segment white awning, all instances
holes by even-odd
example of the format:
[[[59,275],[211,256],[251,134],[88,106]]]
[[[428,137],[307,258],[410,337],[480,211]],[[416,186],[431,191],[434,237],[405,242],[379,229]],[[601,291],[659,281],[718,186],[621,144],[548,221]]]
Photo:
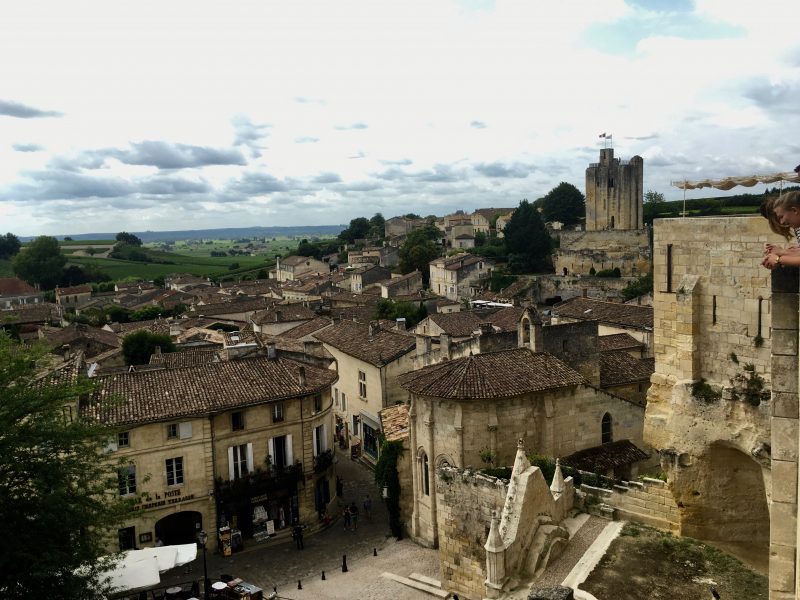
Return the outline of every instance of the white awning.
[[[769,184],[784,181],[795,183],[800,183],[800,173],[794,172],[785,172],[767,175],[757,175],[730,177],[719,179],[707,179],[695,181],[672,181],[671,185],[680,189],[696,189],[712,187],[716,189],[725,190],[729,190],[738,186],[752,187],[758,184]]]
[[[112,569],[104,574],[117,592],[122,592],[155,586],[161,582],[159,574],[175,567],[186,564],[194,560],[197,555],[197,544],[188,544],[146,548],[147,549],[126,551]]]

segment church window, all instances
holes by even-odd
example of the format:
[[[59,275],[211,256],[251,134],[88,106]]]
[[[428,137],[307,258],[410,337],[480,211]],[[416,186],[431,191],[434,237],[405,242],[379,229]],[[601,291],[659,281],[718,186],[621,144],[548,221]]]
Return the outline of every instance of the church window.
[[[673,263],[673,247],[672,243],[667,245],[666,266],[666,293],[672,293]]]
[[[601,444],[607,444],[613,442],[612,425],[612,419],[610,413],[605,413],[602,418],[601,431]]]
[[[763,297],[759,296],[758,299],[758,310],[757,333],[757,337],[762,338],[762,311]]]

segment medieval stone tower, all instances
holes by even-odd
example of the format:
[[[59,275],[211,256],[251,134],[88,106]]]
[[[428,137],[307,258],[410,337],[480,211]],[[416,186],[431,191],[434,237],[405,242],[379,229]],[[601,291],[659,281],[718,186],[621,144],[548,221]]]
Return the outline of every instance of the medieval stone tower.
[[[586,214],[585,227],[587,231],[615,229],[620,230],[643,230],[643,159],[639,156],[634,156],[628,161],[622,161],[614,157],[614,148],[600,149],[600,162],[591,164],[586,170]]]

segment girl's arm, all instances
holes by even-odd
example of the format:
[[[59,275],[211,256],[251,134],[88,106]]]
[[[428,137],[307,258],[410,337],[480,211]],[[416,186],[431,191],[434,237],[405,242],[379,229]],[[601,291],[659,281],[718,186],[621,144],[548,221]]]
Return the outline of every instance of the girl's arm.
[[[800,267],[800,252],[786,253],[788,254],[779,255],[771,253],[766,256],[762,262],[763,266],[769,269],[773,269],[778,266],[783,266]]]

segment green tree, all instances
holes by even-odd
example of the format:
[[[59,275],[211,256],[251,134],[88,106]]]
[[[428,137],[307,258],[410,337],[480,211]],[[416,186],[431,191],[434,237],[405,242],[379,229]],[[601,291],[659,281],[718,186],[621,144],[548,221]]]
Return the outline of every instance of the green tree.
[[[377,319],[382,319],[395,320],[399,318],[405,318],[407,328],[413,327],[428,316],[427,310],[422,303],[418,308],[411,303],[403,301],[396,302],[390,299],[382,299],[378,301],[375,317]]]
[[[156,347],[160,348],[162,352],[175,352],[175,347],[169,335],[165,334],[156,334],[146,330],[141,330],[125,336],[123,340],[123,355],[127,365],[140,365],[149,363],[150,357],[155,351]]]
[[[0,236],[0,259],[7,259],[11,258],[19,252],[21,248],[21,243],[17,236],[9,232],[4,235],[6,236]]]
[[[12,260],[12,267],[16,275],[22,279],[32,284],[38,283],[45,290],[52,289],[57,285],[61,278],[67,259],[63,254],[56,238],[48,236],[40,236],[18,253]]]
[[[442,234],[433,224],[414,230],[407,237],[399,252],[400,261],[399,266],[402,273],[406,274],[416,270],[421,271],[423,282],[427,285],[429,278],[429,263],[441,255],[441,247],[436,242]]]
[[[131,321],[142,321],[155,319],[161,316],[166,312],[164,308],[158,305],[146,306],[131,312],[129,316]]]
[[[645,204],[651,204],[655,205],[660,204],[665,202],[665,197],[663,193],[657,192],[652,190],[648,190],[644,195],[643,200]]]
[[[127,232],[123,231],[116,234],[116,240],[124,244],[138,246],[142,246],[142,240],[137,236]]]
[[[537,202],[537,206],[541,208],[546,221],[558,221],[567,226],[578,224],[585,218],[585,199],[583,195],[573,184],[562,182]]]
[[[523,200],[513,214],[504,231],[504,238],[508,256],[510,269],[513,273],[528,272],[539,270],[544,270],[547,266],[552,245],[552,241],[537,210],[527,200]]]
[[[0,552],[0,595],[7,600],[35,598],[64,598],[90,600],[108,597],[108,587],[102,580],[101,568],[110,562],[98,560],[108,553],[108,547],[115,542],[116,532],[136,500],[122,500],[117,495],[117,465],[108,461],[103,450],[114,432],[78,411],[77,399],[88,395],[94,387],[86,377],[55,376],[41,379],[35,365],[44,360],[46,348],[15,344],[7,334],[0,333],[0,518],[9,531],[16,532],[13,544],[6,544]]]
[[[381,213],[377,213],[369,220],[370,228],[369,235],[372,237],[383,238],[385,233],[385,219]]]
[[[365,238],[369,232],[370,228],[370,221],[363,217],[359,217],[350,221],[350,226],[339,234],[339,239],[346,242],[351,243],[358,239]]]

